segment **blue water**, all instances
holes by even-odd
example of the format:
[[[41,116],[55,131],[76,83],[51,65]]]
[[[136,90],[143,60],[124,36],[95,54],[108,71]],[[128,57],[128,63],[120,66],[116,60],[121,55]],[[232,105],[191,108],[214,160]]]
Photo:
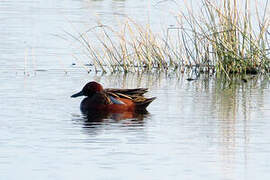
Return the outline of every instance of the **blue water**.
[[[95,25],[95,13],[105,22],[114,25],[115,13],[123,13],[136,18],[143,23],[148,21],[148,13],[153,26],[159,26],[164,19],[169,19],[168,25],[174,22],[169,13],[160,10],[163,6],[170,7],[170,4],[156,6],[156,1],[103,1],[77,0],[55,1],[51,0],[45,1],[32,0],[24,1],[0,1],[0,56],[1,64],[0,68],[1,96],[0,110],[1,123],[0,130],[0,179],[55,179],[59,180],[88,179],[135,179],[158,179],[209,179],[209,180],[269,179],[270,175],[270,138],[269,134],[270,100],[269,77],[251,77],[246,84],[240,79],[230,85],[219,77],[203,75],[196,81],[187,81],[189,74],[142,73],[116,74],[87,73],[72,57],[75,48],[68,42],[58,37],[66,36],[64,31],[74,32],[74,25],[79,32]],[[85,83],[93,80],[98,81],[105,87],[126,88],[145,87],[149,88],[148,98],[156,95],[157,99],[148,107],[148,113],[131,118],[119,115],[103,117],[97,121],[90,121],[80,111],[79,106],[82,98],[71,99],[70,95],[81,90]],[[88,63],[86,58],[82,63]]]

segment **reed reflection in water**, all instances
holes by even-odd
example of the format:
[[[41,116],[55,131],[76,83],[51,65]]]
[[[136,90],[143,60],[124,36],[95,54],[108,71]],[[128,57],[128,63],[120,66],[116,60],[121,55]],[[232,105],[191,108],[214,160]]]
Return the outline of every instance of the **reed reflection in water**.
[[[216,126],[218,129],[216,142],[218,146],[220,157],[222,170],[224,174],[225,179],[234,179],[238,171],[241,171],[243,176],[248,179],[248,174],[253,174],[245,171],[250,171],[250,167],[257,166],[253,164],[259,164],[256,156],[254,156],[254,148],[261,146],[262,149],[269,149],[269,144],[265,146],[267,140],[263,139],[263,144],[256,142],[258,130],[254,127],[258,127],[262,128],[264,125],[269,126],[266,122],[262,123],[263,119],[265,119],[267,115],[269,116],[269,110],[265,111],[265,107],[269,107],[269,76],[248,76],[244,79],[240,76],[232,77],[233,81],[228,81],[224,76],[218,76],[211,81],[207,78],[201,81],[201,83],[195,86],[200,93],[204,94],[208,94],[211,96],[196,96],[194,101],[196,102],[205,101],[205,97],[210,99],[210,104],[205,104],[207,109],[211,113],[215,120]],[[266,132],[262,130],[264,136],[267,136]],[[263,167],[267,169],[269,167]]]

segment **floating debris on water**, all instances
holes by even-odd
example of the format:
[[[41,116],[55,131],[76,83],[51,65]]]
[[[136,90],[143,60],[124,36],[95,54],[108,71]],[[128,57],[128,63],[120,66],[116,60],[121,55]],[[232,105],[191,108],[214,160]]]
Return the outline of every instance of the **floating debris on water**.
[[[185,80],[190,81],[196,80],[197,79],[192,78],[188,78]]]
[[[246,78],[242,78],[242,80],[245,84],[247,81],[247,79]]]
[[[45,72],[49,70],[44,69],[37,69],[34,71],[39,72]]]

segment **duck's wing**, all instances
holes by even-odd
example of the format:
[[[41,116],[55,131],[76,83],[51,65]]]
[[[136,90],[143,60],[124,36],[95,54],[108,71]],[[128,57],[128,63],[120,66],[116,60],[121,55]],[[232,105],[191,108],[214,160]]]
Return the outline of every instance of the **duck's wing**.
[[[115,104],[123,104],[125,103],[118,99],[120,98],[124,98],[132,100],[135,104],[136,109],[138,110],[142,110],[146,108],[150,103],[156,99],[156,97],[149,98],[145,98],[143,95],[146,91],[147,93],[147,88],[138,88],[136,89],[106,89],[105,91],[108,96],[109,96],[111,101]]]
[[[106,92],[106,94],[110,100],[112,104],[126,104],[117,98],[120,98],[120,95],[116,93],[108,92]],[[125,95],[126,98],[131,98],[129,97]]]
[[[141,95],[145,94],[148,90],[148,88],[143,88],[127,89],[120,89],[108,88],[104,90],[105,92],[110,93],[120,94],[129,96],[134,95]]]
[[[123,94],[118,92],[116,92],[114,93],[109,91],[109,92],[106,93],[111,96],[117,98],[121,98],[119,97],[128,99],[132,100],[133,99],[132,96]]]

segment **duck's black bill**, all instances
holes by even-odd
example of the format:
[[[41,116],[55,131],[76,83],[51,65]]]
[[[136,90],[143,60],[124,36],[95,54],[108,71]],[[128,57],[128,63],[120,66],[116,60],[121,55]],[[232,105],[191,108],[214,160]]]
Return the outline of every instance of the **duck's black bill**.
[[[71,98],[80,97],[78,96],[83,96],[83,92],[81,91],[77,93],[72,95]]]

